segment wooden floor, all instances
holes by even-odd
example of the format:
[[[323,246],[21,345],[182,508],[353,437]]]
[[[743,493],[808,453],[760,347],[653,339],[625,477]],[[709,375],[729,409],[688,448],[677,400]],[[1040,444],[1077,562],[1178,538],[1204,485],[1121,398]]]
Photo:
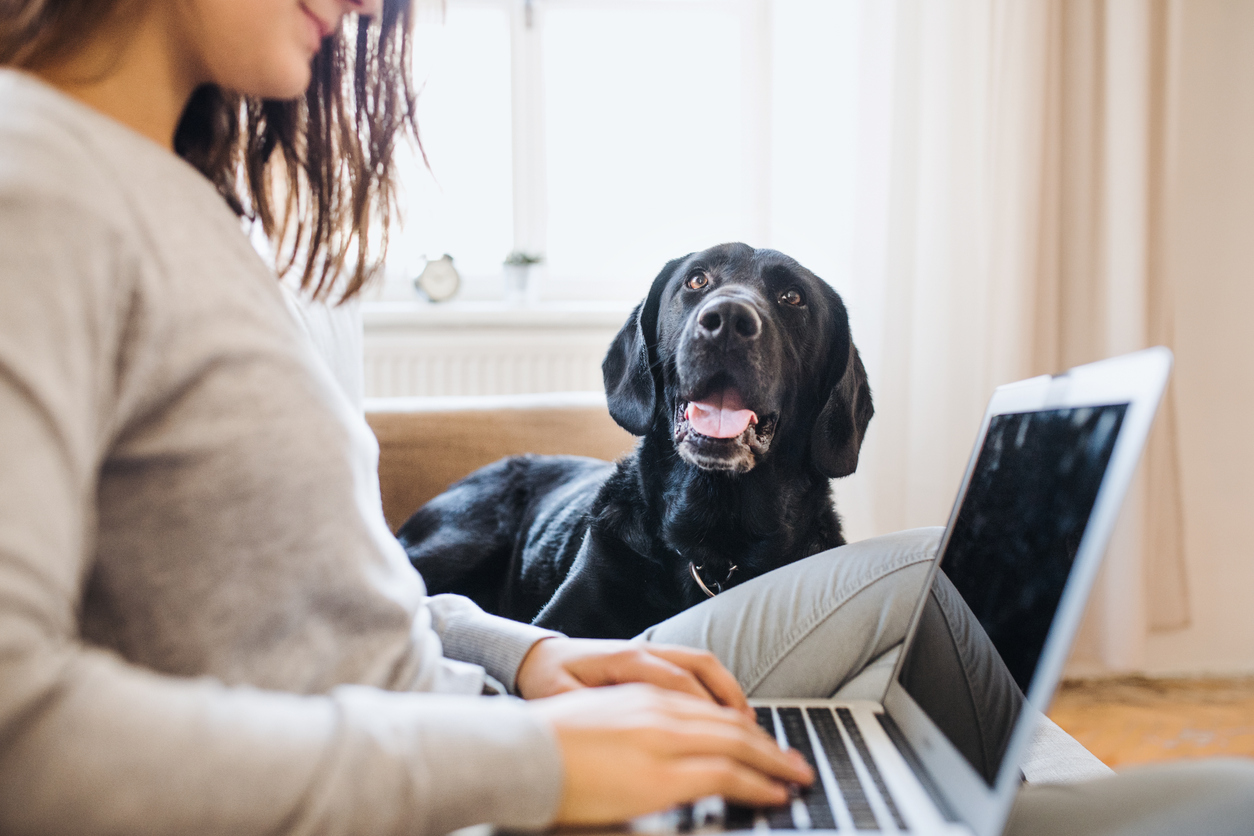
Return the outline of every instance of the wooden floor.
[[[1201,757],[1220,756],[1254,757],[1254,678],[1213,680],[1155,680],[1139,678],[1090,681],[1068,681],[1063,684],[1048,715],[1108,765],[1114,767]]]

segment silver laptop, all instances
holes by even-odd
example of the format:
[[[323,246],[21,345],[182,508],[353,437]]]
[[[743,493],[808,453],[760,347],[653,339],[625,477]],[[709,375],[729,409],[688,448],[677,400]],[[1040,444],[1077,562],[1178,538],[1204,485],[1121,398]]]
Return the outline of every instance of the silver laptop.
[[[997,388],[992,396],[935,561],[882,703],[823,700],[752,700],[760,723],[785,747],[801,750],[819,775],[814,785],[784,807],[762,810],[736,807],[716,798],[633,822],[633,830],[695,832],[798,830],[856,833],[968,834],[990,836],[1001,832],[1021,779],[1020,766],[1033,735],[1036,718],[1048,705],[1058,681],[1094,579],[1143,448],[1173,362],[1170,350],[1156,348]]]

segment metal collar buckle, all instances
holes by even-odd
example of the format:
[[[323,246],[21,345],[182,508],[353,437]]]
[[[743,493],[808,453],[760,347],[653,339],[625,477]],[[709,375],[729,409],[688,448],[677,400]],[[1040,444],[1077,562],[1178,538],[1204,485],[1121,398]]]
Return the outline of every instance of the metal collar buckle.
[[[705,566],[696,566],[693,561],[689,561],[689,568],[691,576],[705,594],[711,598],[725,590],[723,586],[729,582],[734,572],[738,569],[738,565],[732,565],[722,582],[715,583],[714,585],[718,592],[712,591],[702,578],[700,572]]]

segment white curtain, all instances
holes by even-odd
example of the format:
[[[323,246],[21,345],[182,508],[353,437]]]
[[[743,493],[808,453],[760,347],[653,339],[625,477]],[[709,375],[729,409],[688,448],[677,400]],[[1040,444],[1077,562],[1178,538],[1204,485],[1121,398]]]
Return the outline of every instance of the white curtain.
[[[441,23],[445,21],[447,10],[447,0],[412,0],[412,4],[414,20],[418,22]]]
[[[862,0],[859,229],[851,314],[874,388],[877,410],[857,474],[837,485],[838,503],[853,538],[927,524],[945,524],[990,391],[998,384],[1158,344],[1172,344],[1171,299],[1156,242],[1171,90],[1168,82],[1173,12],[1165,0]],[[1128,502],[1073,658],[1073,672],[1139,669],[1148,632],[1187,626],[1189,615],[1184,572],[1173,399],[1167,398],[1140,476]]]

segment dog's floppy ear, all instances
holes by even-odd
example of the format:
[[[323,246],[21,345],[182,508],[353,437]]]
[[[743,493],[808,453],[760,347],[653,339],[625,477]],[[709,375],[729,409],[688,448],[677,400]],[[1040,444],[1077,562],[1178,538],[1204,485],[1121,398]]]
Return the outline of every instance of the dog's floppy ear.
[[[855,346],[850,339],[848,343],[848,358],[843,373],[832,387],[812,431],[811,444],[812,459],[816,469],[829,478],[837,478],[849,475],[856,470],[862,440],[874,411],[865,369]]]
[[[672,274],[684,259],[676,259],[669,262],[655,279],[648,295],[634,310],[613,341],[602,364],[603,378],[609,411],[614,420],[627,431],[637,436],[644,436],[652,425],[655,410],[659,401],[660,380],[654,369],[656,358],[656,325],[661,295]]]

